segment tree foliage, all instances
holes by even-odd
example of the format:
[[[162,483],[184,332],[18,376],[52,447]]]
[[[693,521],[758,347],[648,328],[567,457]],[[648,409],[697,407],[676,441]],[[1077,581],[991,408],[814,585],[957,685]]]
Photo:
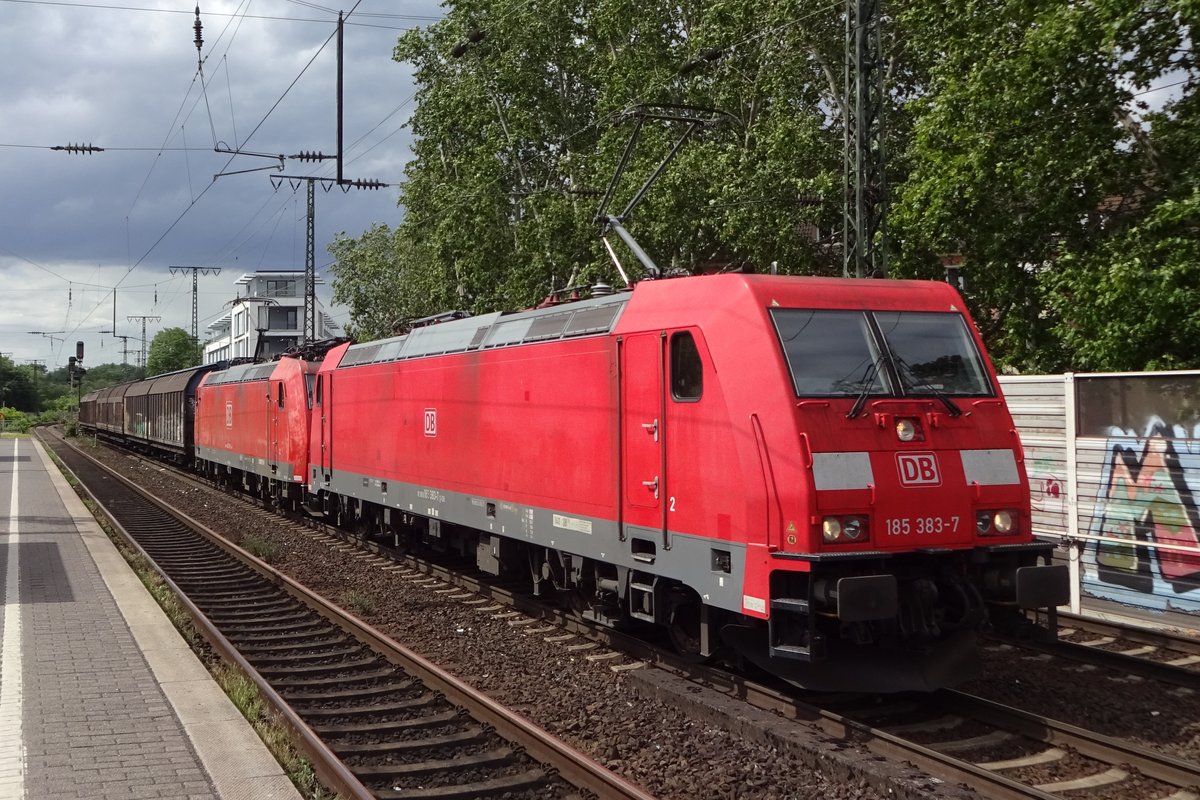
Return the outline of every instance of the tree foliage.
[[[147,377],[199,365],[202,359],[202,348],[184,329],[176,327],[162,329],[156,334],[150,344],[147,355],[145,372]]]
[[[840,136],[829,120],[840,79],[828,70],[839,62],[835,16],[819,17],[824,4],[806,0],[762,4],[640,3],[618,0],[578,4],[534,0],[516,5],[498,0],[471,0],[454,4],[443,21],[400,37],[395,58],[413,64],[419,100],[410,124],[417,138],[401,199],[406,215],[397,229],[375,226],[357,239],[341,237],[335,245],[335,299],[351,304],[355,332],[374,337],[388,332],[393,321],[455,308],[478,311],[534,304],[554,289],[597,281],[624,283],[600,242],[595,218],[601,195],[618,165],[634,123],[623,113],[639,104],[677,104],[721,110],[721,123],[689,141],[626,224],[663,269],[684,272],[777,261],[785,271],[839,270],[818,230],[831,235],[840,201]],[[608,210],[618,214],[684,131],[681,123],[651,122],[646,125]],[[680,67],[712,48],[723,48],[722,56],[689,71]],[[636,280],[643,269],[622,249],[622,266]],[[797,15],[822,21],[806,28],[789,23]]]
[[[841,273],[843,4],[809,0],[673,0],[576,2],[452,0],[442,21],[401,35],[393,56],[412,66],[419,101],[410,122],[416,143],[401,196],[403,220],[333,244],[335,299],[350,305],[353,332],[362,339],[390,334],[400,321],[458,307],[475,312],[531,305],[566,284],[623,283],[598,236],[599,195],[622,160],[632,123],[627,112],[641,103],[718,109],[721,121],[689,141],[625,223],[647,251],[670,274],[778,264],[783,273]],[[886,20],[886,130],[893,276],[941,277],[940,257],[964,256],[969,300],[996,359],[1009,369],[1121,369],[1200,365],[1200,351],[1179,342],[1200,325],[1200,281],[1196,281],[1197,73],[1192,48],[1199,10],[1192,0],[894,0]],[[618,214],[681,134],[680,123],[647,122],[608,210]],[[634,280],[642,270],[617,241],[620,262]]]
[[[1089,249],[1064,254],[1055,268],[1044,275],[1047,299],[1058,322],[1056,331],[1072,358],[1071,366],[1094,371],[1127,369],[1129,365],[1152,370],[1200,367],[1200,335],[1200,189],[1184,199],[1164,198],[1138,219]]]
[[[935,275],[937,254],[961,253],[966,260],[973,301],[995,357],[1013,367],[1036,369],[1138,369],[1160,363],[1200,365],[1197,352],[1185,359],[1162,348],[1164,327],[1175,323],[1162,312],[1190,305],[1194,316],[1200,293],[1158,273],[1174,263],[1173,273],[1182,270],[1195,237],[1178,214],[1195,190],[1196,167],[1176,154],[1181,134],[1195,145],[1195,71],[1189,32],[1195,25],[1196,5],[1172,0],[1092,0],[1076,3],[956,0],[908,0],[900,17],[913,59],[927,66],[929,82],[914,102],[915,129],[907,151],[909,174],[900,186],[893,220],[902,274]],[[1181,81],[1178,96],[1153,112],[1141,98],[1150,86]]]
[[[86,394],[92,390],[141,377],[141,369],[127,365],[103,364],[89,368],[80,387],[71,388],[69,371],[66,366],[47,371],[42,365],[17,365],[6,357],[0,355],[0,406],[8,421],[7,430],[23,429],[14,420],[25,420],[24,425],[32,424],[38,413],[51,413],[74,407],[78,394]]]
[[[40,401],[35,382],[36,374],[33,367],[16,365],[6,357],[0,356],[0,406],[28,412],[36,412],[40,407]]]
[[[361,340],[387,336],[404,320],[422,317],[451,306],[444,281],[439,281],[428,269],[417,248],[413,246],[404,233],[382,224],[373,226],[356,240],[341,233],[329,248],[340,266],[334,286],[334,300],[349,306],[351,317],[346,334]]]
[[[82,382],[82,390],[85,394],[91,391],[134,380],[144,377],[141,368],[128,364],[117,364],[111,363],[95,365],[89,369]]]

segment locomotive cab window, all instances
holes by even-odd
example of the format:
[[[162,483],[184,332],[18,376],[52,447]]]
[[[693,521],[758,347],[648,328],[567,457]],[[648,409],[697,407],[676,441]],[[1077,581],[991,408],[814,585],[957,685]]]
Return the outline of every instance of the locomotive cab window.
[[[853,396],[865,392],[871,394],[888,394],[891,388],[885,384],[886,374],[882,367],[881,350],[871,333],[866,315],[860,312],[827,310],[773,309],[772,316],[798,396]]]
[[[672,335],[670,345],[671,390],[673,399],[680,401],[699,401],[703,392],[703,366],[693,335],[688,332],[680,332]]]
[[[887,341],[905,394],[915,396],[943,394],[953,396],[989,395],[993,394],[983,363],[961,315],[941,312],[874,312],[874,317],[882,334]]]
[[[281,381],[277,386],[277,404],[280,409],[284,408],[284,386]]]
[[[994,392],[986,369],[963,316],[954,312],[873,311],[789,309],[771,309],[771,314],[797,396],[914,396],[993,396]]]

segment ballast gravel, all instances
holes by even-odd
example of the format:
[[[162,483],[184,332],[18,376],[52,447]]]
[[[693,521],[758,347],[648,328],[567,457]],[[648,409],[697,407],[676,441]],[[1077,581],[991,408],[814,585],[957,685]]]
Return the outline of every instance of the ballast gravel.
[[[587,660],[601,650],[569,649],[584,640],[546,641],[562,637],[561,631],[537,633],[542,623],[513,625],[527,618],[510,615],[507,609],[487,611],[491,604],[448,598],[447,586],[370,563],[349,549],[331,547],[282,520],[216,490],[177,477],[164,468],[99,446],[87,451],[167,501],[178,510],[235,541],[269,542],[272,566],[334,602],[351,609],[376,628],[509,707],[663,800],[710,798],[716,800],[871,800],[875,798],[973,796],[901,765],[890,765],[847,742],[834,740],[806,726],[789,723],[754,710],[739,710],[737,702],[719,696],[709,697],[653,670],[614,670],[630,660]],[[718,724],[714,706],[732,705],[725,718],[736,724]],[[790,729],[783,739],[764,731],[773,725]],[[768,717],[761,727],[747,719]]]

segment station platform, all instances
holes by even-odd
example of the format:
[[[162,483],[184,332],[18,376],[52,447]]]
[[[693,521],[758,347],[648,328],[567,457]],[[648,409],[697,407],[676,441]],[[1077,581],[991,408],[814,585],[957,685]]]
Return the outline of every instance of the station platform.
[[[300,800],[300,796],[251,727],[222,692],[35,440],[20,437],[0,439],[0,595],[4,600],[0,636],[0,800],[36,800],[164,798],[202,800]]]

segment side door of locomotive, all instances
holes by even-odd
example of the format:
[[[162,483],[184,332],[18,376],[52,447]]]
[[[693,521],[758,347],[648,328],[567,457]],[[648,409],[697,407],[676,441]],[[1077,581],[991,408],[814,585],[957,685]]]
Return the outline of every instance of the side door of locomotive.
[[[667,467],[663,490],[665,529],[673,527],[678,531],[680,522],[685,519],[695,522],[698,509],[707,505],[714,498],[698,496],[698,487],[707,485],[716,486],[705,473],[707,454],[701,451],[709,441],[706,420],[701,404],[704,382],[704,367],[697,341],[698,334],[690,330],[670,331],[665,343],[664,428],[664,463]]]
[[[618,342],[619,355],[622,477],[621,491],[624,507],[624,520],[627,525],[662,532],[665,520],[662,497],[665,483],[664,442],[664,332],[629,335]]]
[[[324,484],[329,482],[332,470],[332,440],[331,436],[333,407],[332,403],[333,395],[332,379],[333,375],[329,372],[318,373],[317,380],[318,427],[319,463],[320,473],[318,477]]]
[[[286,435],[286,422],[284,417],[285,395],[284,382],[280,380],[270,379],[268,383],[267,404],[266,415],[268,428],[267,435],[267,453],[269,472],[276,473],[282,457]]]

